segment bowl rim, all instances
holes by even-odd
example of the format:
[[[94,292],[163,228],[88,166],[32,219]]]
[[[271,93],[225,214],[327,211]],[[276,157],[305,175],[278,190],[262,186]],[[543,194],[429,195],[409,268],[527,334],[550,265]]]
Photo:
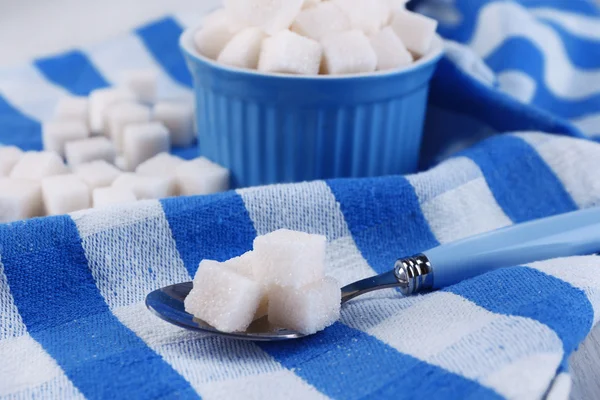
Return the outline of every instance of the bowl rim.
[[[279,73],[267,73],[252,69],[247,69],[225,65],[200,54],[196,49],[193,43],[193,37],[197,30],[203,27],[201,23],[186,29],[181,35],[179,41],[180,48],[190,57],[197,62],[205,64],[215,69],[250,77],[255,77],[291,80],[307,80],[340,81],[354,79],[373,79],[397,76],[406,75],[435,63],[444,55],[444,44],[443,40],[439,34],[435,33],[430,49],[425,55],[409,66],[396,69],[366,73],[335,75],[299,75]]]

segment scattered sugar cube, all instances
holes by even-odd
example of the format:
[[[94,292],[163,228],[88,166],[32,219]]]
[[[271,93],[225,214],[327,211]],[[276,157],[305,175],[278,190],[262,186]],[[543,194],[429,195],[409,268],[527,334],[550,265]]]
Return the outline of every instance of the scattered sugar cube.
[[[179,157],[163,152],[142,163],[137,167],[136,172],[138,174],[148,176],[175,176],[176,168],[185,162],[185,160]]]
[[[319,281],[300,288],[295,288],[275,286],[271,289],[269,294],[268,319],[273,325],[293,330],[305,334],[313,334],[335,323],[340,318],[341,298],[341,291],[337,282],[329,277]]]
[[[229,170],[212,162],[205,158],[201,157],[194,160],[185,162],[177,167],[175,171],[175,175],[180,192],[183,196],[212,194],[225,191],[229,189],[230,175]]]
[[[211,59],[217,59],[222,50],[239,30],[239,27],[232,22],[226,14],[223,14],[219,17],[214,17],[210,22],[195,33],[194,38],[194,42],[197,50],[203,55]]]
[[[389,20],[390,10],[388,2],[383,0],[331,0],[348,16],[352,28],[363,31],[365,34],[370,35],[375,33]]]
[[[283,229],[258,237],[254,240],[254,251],[261,260],[253,264],[254,274],[257,280],[281,286],[290,286],[296,288],[321,280],[324,274],[326,239],[323,235],[316,235],[284,229]]]
[[[430,48],[434,38],[437,27],[437,21],[429,17],[406,10],[398,10],[393,14],[391,26],[408,50],[421,56],[427,53]]]
[[[253,69],[257,68],[263,40],[267,36],[259,28],[253,27],[249,27],[239,32],[229,41],[220,54],[217,61],[223,64],[242,68]]]
[[[261,299],[261,289],[260,284],[245,276],[236,272],[219,262],[204,259],[200,264],[195,277],[192,290],[184,301],[185,310],[189,313],[213,326],[220,331],[227,332],[244,331],[252,321]]]
[[[195,140],[194,119],[194,105],[188,102],[178,101],[161,101],[154,106],[153,115],[155,120],[164,124],[167,128],[169,132],[172,145],[181,147],[188,146]]]
[[[264,39],[261,53],[259,61],[258,70],[266,72],[314,75],[318,74],[322,56],[322,46],[316,41],[302,36],[290,31],[286,30],[278,33],[268,38]]]
[[[80,165],[75,168],[75,174],[85,183],[86,183],[91,190],[98,188],[110,186],[121,173],[116,167],[103,160],[99,160]]]
[[[4,177],[9,176],[13,168],[17,163],[23,155],[23,152],[18,148],[14,146],[0,146],[0,177]]]
[[[174,179],[167,177],[152,177],[139,175],[131,173],[123,173],[113,182],[112,187],[117,188],[123,188],[132,190],[138,200],[159,199],[174,196],[175,192],[175,188]]]
[[[137,200],[135,195],[132,190],[127,188],[121,187],[103,187],[94,189],[92,194],[93,200],[93,208],[100,208],[114,205],[134,202]]]
[[[90,197],[90,189],[80,178],[73,174],[45,177],[42,182],[42,191],[46,213],[48,215],[60,215],[89,208],[91,204]]]
[[[292,30],[297,33],[315,40],[319,40],[330,33],[350,30],[351,26],[348,18],[339,8],[334,2],[321,2],[313,7],[303,10],[298,16],[292,26]]]
[[[4,178],[0,178],[0,223],[6,223],[26,219],[43,215],[43,205],[41,191],[41,187],[39,182],[25,180]]]
[[[15,179],[20,179],[36,181],[41,181],[43,178],[51,176],[64,174],[68,172],[68,168],[64,164],[62,159],[57,153],[51,152],[25,152],[11,171],[10,178]]]
[[[56,120],[58,121],[47,122],[42,125],[42,138],[44,150],[56,152],[62,157],[64,157],[65,153],[64,149],[67,142],[84,139],[90,136],[90,133],[87,124],[81,121],[75,120]]]
[[[151,69],[143,69],[127,70],[122,72],[119,78],[120,85],[128,89],[136,95],[138,100],[144,103],[152,103],[156,102],[158,81],[158,71]]]
[[[249,251],[242,255],[224,262],[223,264],[230,268],[234,271],[258,282],[261,286],[261,299],[253,319],[255,320],[264,316],[267,315],[268,309],[268,287],[257,280],[254,275],[254,271],[255,267],[253,267],[254,263],[261,261],[253,251]]]
[[[104,88],[91,91],[89,99],[89,123],[92,133],[99,134],[104,134],[106,130],[105,124],[106,112],[110,106],[116,103],[124,101],[137,101],[135,94],[128,89],[122,88]]]
[[[377,66],[377,56],[369,40],[362,31],[355,30],[345,32],[328,34],[322,41],[323,49],[323,69],[326,74],[348,74],[374,72]]]
[[[88,124],[89,106],[88,97],[74,96],[72,97],[67,97],[60,99],[55,109],[55,119],[60,120],[76,120]]]
[[[413,60],[413,58],[402,42],[390,27],[386,27],[370,38],[371,44],[377,56],[377,70],[385,70],[392,69],[411,64]]]
[[[128,169],[134,170],[140,164],[145,161],[162,152],[168,152],[170,149],[170,141],[169,132],[165,125],[159,122],[151,122],[147,123],[129,125],[125,128],[123,140],[123,152]]]
[[[225,10],[237,20],[241,21],[250,26],[258,27],[270,35],[274,35],[280,31],[289,28],[303,6],[304,0],[224,0]]]
[[[151,112],[149,107],[135,102],[121,102],[111,106],[107,111],[106,115],[107,127],[107,136],[112,139],[114,145],[117,152],[120,153],[123,151],[123,142],[124,130],[128,125],[149,122],[151,119]]]
[[[114,164],[116,153],[113,145],[106,137],[93,137],[91,138],[67,143],[65,147],[65,152],[67,163],[72,167],[98,160],[103,160]]]

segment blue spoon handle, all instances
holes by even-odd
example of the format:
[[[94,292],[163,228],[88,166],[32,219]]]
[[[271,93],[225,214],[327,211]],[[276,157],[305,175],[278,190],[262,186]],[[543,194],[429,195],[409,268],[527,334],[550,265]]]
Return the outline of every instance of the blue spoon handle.
[[[600,251],[600,207],[597,207],[515,225],[443,245],[424,252],[422,255],[398,261],[395,271],[398,279],[404,282],[406,287],[403,291],[408,294],[428,289],[439,289],[498,268],[521,265],[537,261],[561,257],[592,254]]]

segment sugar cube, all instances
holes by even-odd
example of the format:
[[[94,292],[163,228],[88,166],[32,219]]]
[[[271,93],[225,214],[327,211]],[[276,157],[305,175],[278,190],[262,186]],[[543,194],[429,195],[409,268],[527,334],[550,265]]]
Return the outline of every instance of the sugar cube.
[[[305,0],[304,5],[303,3],[302,9],[308,9],[316,6],[322,2],[322,0]]]
[[[244,22],[249,26],[259,27],[271,36],[281,31],[289,28],[303,6],[304,0],[224,0],[225,10],[237,20]]]
[[[60,99],[55,109],[55,119],[60,120],[75,120],[83,122],[87,125],[89,112],[89,102],[87,97],[77,96],[67,97]]]
[[[144,176],[131,173],[123,173],[113,182],[112,187],[117,188],[124,188],[132,190],[138,200],[159,199],[173,196],[175,193],[175,187],[173,179],[168,177],[156,177]]]
[[[124,131],[126,127],[133,124],[149,122],[151,118],[151,112],[149,107],[135,102],[120,102],[109,107],[106,114],[107,128],[107,136],[112,139],[114,145],[117,152],[120,153],[123,151],[123,141]]]
[[[313,334],[331,325],[339,319],[341,304],[341,291],[337,282],[329,277],[299,288],[295,288],[275,286],[269,291],[268,318],[273,325],[293,330],[305,334]]]
[[[39,182],[25,180],[4,178],[0,178],[0,223],[6,223],[30,218],[43,215],[43,205],[41,191],[41,187]]]
[[[232,31],[236,32],[243,29],[248,26],[237,20],[224,8],[220,8],[210,13],[204,17],[202,23],[202,27],[208,27],[218,25],[220,25],[224,22],[230,29]]]
[[[42,182],[42,191],[45,208],[47,215],[59,215],[89,208],[91,204],[90,197],[90,190],[84,182],[74,174],[70,174],[44,178]]]
[[[258,237],[254,241],[254,250],[260,261],[253,264],[253,272],[257,280],[281,286],[289,286],[297,288],[317,281],[323,278],[325,258],[326,238],[321,235],[316,235],[283,229]]]
[[[9,176],[13,168],[17,163],[23,155],[23,152],[18,148],[14,146],[0,146],[0,177],[4,177]]]
[[[44,123],[42,127],[42,136],[43,146],[46,151],[52,151],[57,153],[62,157],[64,157],[65,153],[64,149],[67,142],[84,139],[90,136],[90,133],[87,124],[78,120],[58,120]]]
[[[65,147],[65,152],[67,163],[72,167],[98,160],[103,160],[113,164],[114,162],[116,154],[113,144],[105,137],[93,137],[91,138],[67,143]]]
[[[405,9],[406,5],[406,3],[410,0],[388,0],[389,7],[392,12],[397,11],[395,10]]]
[[[326,74],[342,74],[365,73],[375,71],[377,64],[377,56],[369,40],[362,31],[355,30],[350,31],[330,34],[323,38],[321,42],[323,46],[323,69]]]
[[[115,163],[114,163],[117,168],[122,171],[132,171],[132,169],[128,168],[128,166],[125,157],[121,155],[120,155],[115,158]]]
[[[150,68],[148,69],[138,69],[122,71],[119,80],[121,86],[126,88],[135,94],[139,101],[145,103],[153,103],[156,101],[158,80],[158,71]]]
[[[162,152],[168,152],[170,149],[170,141],[169,132],[165,125],[159,122],[148,122],[150,123],[135,124],[129,125],[124,129],[123,146],[123,152],[128,169],[134,169],[143,162]]]
[[[258,66],[258,70],[266,72],[314,75],[318,74],[322,56],[322,46],[316,41],[302,36],[290,31],[286,30],[279,32],[268,38],[264,39]]]
[[[298,16],[292,26],[292,31],[304,36],[317,40],[319,40],[331,32],[336,32],[350,30],[351,26],[348,18],[339,8],[334,2],[321,2],[311,8],[303,10]]]
[[[121,173],[116,167],[103,160],[97,160],[89,163],[78,165],[74,170],[75,174],[85,183],[86,183],[91,190],[98,188],[110,186]]]
[[[227,332],[244,331],[252,321],[261,299],[261,285],[249,278],[236,272],[219,262],[204,259],[200,264],[194,279],[193,288],[184,301],[185,310],[189,313],[213,326],[220,331]]]
[[[391,27],[387,27],[371,37],[371,44],[377,56],[377,70],[385,70],[392,69],[411,64],[413,60],[413,57],[395,33]]]
[[[352,28],[363,31],[365,34],[370,35],[375,33],[389,20],[390,10],[388,2],[383,0],[331,0],[348,16]]]
[[[268,286],[257,280],[257,279],[254,275],[254,263],[261,262],[254,251],[249,251],[238,257],[227,260],[223,264],[230,268],[234,271],[258,282],[261,286],[262,293],[260,302],[253,319],[257,319],[267,315],[268,307]]]
[[[164,124],[167,128],[169,133],[172,146],[189,146],[195,140],[194,121],[194,107],[192,103],[181,101],[160,101],[154,107],[153,112],[153,116],[155,120]]]
[[[230,174],[227,169],[216,164],[205,158],[201,157],[194,160],[185,162],[177,167],[175,171],[176,180],[181,194],[185,196],[196,195],[202,195],[216,193],[225,191],[229,189]]]
[[[93,208],[100,208],[114,205],[134,202],[137,200],[135,195],[132,190],[124,187],[103,187],[94,189],[92,194],[93,200]]]
[[[182,158],[163,152],[140,164],[136,169],[136,173],[140,175],[153,176],[166,176],[171,177],[175,175],[176,168],[186,162]]]
[[[223,64],[242,68],[253,69],[257,68],[263,40],[266,36],[263,31],[255,27],[250,27],[242,30],[233,37],[224,48],[217,59],[218,62]]]
[[[19,160],[10,173],[10,178],[15,179],[21,179],[39,181],[46,177],[68,173],[68,169],[64,164],[62,159],[57,153],[51,152],[26,152]]]
[[[124,101],[137,101],[135,94],[128,89],[122,88],[104,88],[91,91],[89,99],[89,123],[91,131],[96,134],[104,134],[106,129],[106,121],[105,121],[107,109],[113,104]]]
[[[194,34],[194,43],[198,51],[203,55],[209,58],[216,60],[223,49],[227,44],[239,30],[239,27],[237,26],[229,20],[227,14],[224,14],[220,17],[211,19],[209,23],[204,26]]]
[[[406,10],[398,10],[393,14],[391,26],[408,50],[421,56],[427,53],[430,48],[434,38],[437,27],[437,21],[429,17]]]

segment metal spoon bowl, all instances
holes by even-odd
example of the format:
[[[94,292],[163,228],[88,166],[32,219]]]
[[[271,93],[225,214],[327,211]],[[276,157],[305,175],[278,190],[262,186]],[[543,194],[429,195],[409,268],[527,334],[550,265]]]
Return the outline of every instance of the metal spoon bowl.
[[[243,332],[222,332],[205,322],[186,312],[184,306],[184,300],[191,290],[193,285],[191,281],[165,287],[154,291],[146,296],[146,305],[148,309],[161,319],[185,329],[218,335],[235,339],[258,341],[276,341],[302,338],[307,335],[294,331],[279,328],[270,324],[266,316],[255,321]],[[342,288],[342,304],[359,295],[375,290],[393,287],[405,287],[408,283],[402,280],[403,275],[398,266],[396,269],[387,273],[353,283]]]

